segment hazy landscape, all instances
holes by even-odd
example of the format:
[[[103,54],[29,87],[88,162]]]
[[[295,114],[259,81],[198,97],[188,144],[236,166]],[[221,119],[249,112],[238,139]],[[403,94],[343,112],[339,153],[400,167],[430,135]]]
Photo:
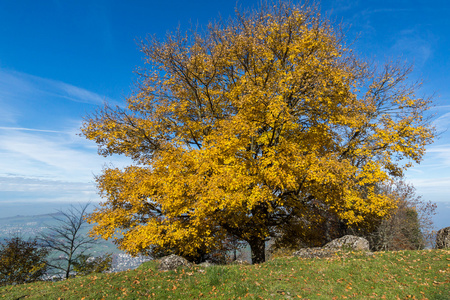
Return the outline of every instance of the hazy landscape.
[[[50,226],[58,225],[54,218],[61,215],[57,213],[50,213],[52,214],[32,215],[17,215],[12,217],[0,218],[0,241],[2,241],[13,236],[18,235],[26,240],[30,238],[33,239],[43,232]],[[111,271],[114,272],[137,268],[141,263],[150,259],[147,257],[133,257],[118,249],[113,242],[99,239],[97,244],[94,244],[87,253],[92,256],[100,256],[106,253],[113,253],[113,262]],[[81,234],[86,234],[93,225],[86,224],[86,226],[82,229]]]
[[[51,216],[59,210],[63,210],[69,207],[70,203],[44,203],[43,205],[39,204],[38,205],[29,203],[10,203],[6,204],[0,203],[0,239],[7,237],[9,233],[19,230],[27,237],[32,237],[36,232],[40,232],[45,226],[45,224],[51,224],[54,220]],[[450,203],[446,202],[438,202],[437,205],[436,213],[433,217],[434,226],[436,230],[450,226]],[[116,253],[120,253],[120,251],[116,249],[115,245],[110,242],[103,241],[99,244],[108,251]],[[86,231],[92,226],[89,224]],[[92,212],[93,206],[89,208]],[[32,212],[40,212],[36,214]]]

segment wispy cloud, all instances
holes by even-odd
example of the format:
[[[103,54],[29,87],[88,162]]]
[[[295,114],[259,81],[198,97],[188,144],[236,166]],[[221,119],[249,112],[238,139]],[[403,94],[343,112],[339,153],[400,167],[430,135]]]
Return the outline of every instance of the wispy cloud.
[[[122,157],[115,157],[105,158],[98,155],[91,142],[74,135],[72,130],[65,133],[43,130],[36,130],[28,128],[16,128],[19,130],[0,130],[0,189],[0,203],[31,202],[29,203],[52,202],[59,203],[96,202],[100,201],[94,182],[94,175],[99,175],[104,165],[113,165],[121,168],[131,163],[129,159]]]
[[[111,160],[99,156],[90,144],[88,147],[85,139],[65,133],[36,130],[31,129],[26,131],[20,131],[0,130],[0,137],[2,141],[0,145],[0,164],[1,166],[0,175],[13,174],[23,177],[30,177],[51,179],[56,180],[90,182],[93,178],[93,174],[98,174],[105,163]],[[120,165],[130,162],[125,158],[116,157],[112,160]]]
[[[86,202],[100,199],[99,198],[95,186],[93,182],[88,183],[84,182],[72,182],[57,180],[52,180],[37,178],[30,178],[10,175],[8,176],[0,176],[0,203],[32,201],[37,202],[41,201],[48,202],[70,202],[74,203],[79,202]]]
[[[428,61],[433,54],[433,50],[432,39],[429,37],[424,37],[417,34],[417,30],[411,29],[412,30],[407,30],[400,33],[392,47],[392,52],[398,53],[411,59],[410,63],[414,63],[415,66],[420,68]]]
[[[416,188],[427,189],[432,189],[436,191],[434,192],[439,192],[446,193],[450,192],[450,177],[443,177],[445,178],[441,178],[437,179],[436,178],[426,179],[411,179],[410,181],[413,183]],[[448,189],[444,191],[440,188],[443,186],[447,186],[449,188]]]
[[[100,104],[107,100],[106,98],[101,96],[97,94],[81,88],[72,85],[57,81],[46,79],[42,80],[45,81],[49,84],[49,88],[53,91],[52,93],[57,96],[62,97],[69,100],[78,102],[94,104]]]
[[[440,178],[411,178],[406,180],[411,183],[416,189],[418,195],[422,196],[426,200],[431,200],[434,202],[444,202],[449,203],[450,185],[450,177],[444,177]]]
[[[29,128],[11,127],[1,127],[0,125],[0,130],[5,130],[22,131],[28,131],[39,132],[56,133],[63,133],[63,131],[47,130],[37,129]]]
[[[121,167],[130,164],[130,160],[123,157],[113,157],[105,158],[97,154],[95,144],[77,135],[82,122],[81,117],[84,112],[94,109],[96,105],[104,103],[105,97],[82,88],[56,80],[48,79],[13,71],[0,69],[0,202],[11,201],[30,201],[34,202],[45,201],[53,201],[57,202],[66,201],[73,202],[98,200],[94,183],[94,175],[99,174],[106,163],[111,163],[117,167]]]
[[[441,145],[434,146],[430,146],[427,150],[427,155],[431,156],[435,162],[439,162],[439,166],[440,168],[446,166],[446,167],[450,167],[450,144],[439,144]]]
[[[439,131],[448,130],[450,126],[450,112],[446,113],[445,113],[433,121],[433,123],[437,129]]]
[[[31,95],[34,97],[41,95],[50,95],[66,99],[77,102],[95,104],[100,104],[107,100],[105,97],[82,88],[56,80],[44,78],[24,73],[0,69],[0,96],[5,100],[27,97]]]
[[[359,6],[359,0],[347,1],[349,0],[336,0],[334,1],[333,1],[330,8],[326,12],[328,13],[327,14],[331,15],[334,13],[340,13],[348,11],[354,9]]]

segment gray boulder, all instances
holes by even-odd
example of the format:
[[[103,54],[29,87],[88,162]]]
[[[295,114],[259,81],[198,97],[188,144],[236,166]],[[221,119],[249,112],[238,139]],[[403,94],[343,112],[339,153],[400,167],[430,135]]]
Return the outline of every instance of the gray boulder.
[[[450,248],[450,227],[445,227],[447,228],[443,228],[438,231],[437,230],[436,241],[436,249],[441,249]]]
[[[326,249],[318,247],[314,247],[316,248],[303,248],[293,253],[293,257],[294,256],[301,258],[322,258],[331,257],[341,250],[335,249]]]
[[[159,265],[158,269],[162,271],[173,270],[177,269],[178,267],[183,266],[189,267],[192,265],[185,258],[172,254],[173,255],[166,256],[160,259]]]
[[[250,263],[248,261],[242,260],[235,260],[230,264],[237,265],[249,265]]]
[[[351,235],[347,235],[334,240],[321,247],[307,248],[303,248],[293,253],[293,256],[304,258],[322,258],[331,257],[335,255],[339,252],[347,250],[354,251],[366,251],[366,253],[370,253],[369,248],[369,243],[366,239],[359,237]]]
[[[351,235],[347,235],[340,238],[334,240],[326,244],[323,248],[326,249],[339,249],[357,251],[370,251],[369,242],[364,238]]]

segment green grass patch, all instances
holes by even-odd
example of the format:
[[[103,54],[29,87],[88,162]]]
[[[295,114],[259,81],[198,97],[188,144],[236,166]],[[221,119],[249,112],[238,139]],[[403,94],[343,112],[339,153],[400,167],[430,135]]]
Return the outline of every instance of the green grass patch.
[[[263,264],[243,266],[236,265],[224,266],[181,268],[175,271],[161,272],[157,270],[157,262],[147,262],[135,270],[109,274],[98,274],[76,278],[58,282],[41,282],[0,288],[0,299],[145,299],[444,299],[450,299],[450,250],[425,250],[419,251],[379,252],[370,257],[360,253],[346,255],[339,255],[330,259],[301,259],[294,257],[273,259]]]

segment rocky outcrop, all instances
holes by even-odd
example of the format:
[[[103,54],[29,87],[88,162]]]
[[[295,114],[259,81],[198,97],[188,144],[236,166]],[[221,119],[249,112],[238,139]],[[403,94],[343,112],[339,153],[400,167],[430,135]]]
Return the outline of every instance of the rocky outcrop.
[[[302,258],[322,258],[331,257],[337,253],[343,251],[369,251],[369,242],[365,239],[360,237],[349,235],[340,238],[332,241],[328,243],[323,247],[307,248],[303,248],[293,253],[293,255]]]
[[[158,269],[162,271],[173,270],[177,269],[178,267],[183,266],[189,267],[192,265],[185,258],[172,254],[173,255],[166,256],[160,259],[159,265]]]
[[[437,231],[436,238],[436,249],[441,249],[450,248],[450,227],[446,227]]]
[[[323,248],[326,249],[338,249],[354,251],[370,251],[369,242],[364,238],[351,235],[346,235],[342,237],[334,240],[326,244]]]

